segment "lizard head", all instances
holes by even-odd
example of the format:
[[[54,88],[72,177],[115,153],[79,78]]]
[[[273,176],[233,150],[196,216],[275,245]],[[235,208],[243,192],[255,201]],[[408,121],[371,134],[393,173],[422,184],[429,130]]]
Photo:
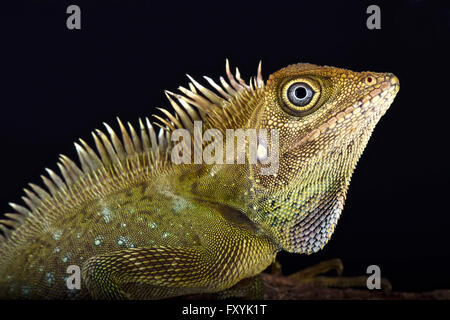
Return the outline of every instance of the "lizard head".
[[[278,171],[271,175],[258,174],[260,168],[255,168],[255,197],[251,204],[254,211],[254,219],[268,228],[272,232],[282,248],[290,252],[311,253],[320,250],[330,239],[342,210],[350,180],[355,167],[370,137],[375,126],[392,102],[399,89],[399,81],[393,74],[385,73],[363,72],[359,73],[343,69],[305,64],[295,64],[280,70],[270,76],[266,84],[259,107],[255,109],[249,122],[252,127],[278,130]],[[272,148],[269,142],[268,149]]]

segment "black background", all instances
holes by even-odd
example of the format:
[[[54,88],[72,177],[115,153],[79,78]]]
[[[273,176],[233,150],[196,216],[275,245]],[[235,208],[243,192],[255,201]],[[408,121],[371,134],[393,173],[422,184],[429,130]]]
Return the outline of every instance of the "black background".
[[[6,204],[10,201],[21,203],[22,189],[29,182],[39,183],[46,166],[57,171],[56,162],[59,153],[77,159],[72,142],[80,137],[92,143],[90,132],[106,122],[117,128],[115,116],[137,125],[137,119],[157,113],[155,107],[169,107],[162,90],[175,91],[178,86],[187,84],[186,72],[200,80],[204,74],[216,79],[224,73],[225,58],[229,58],[233,67],[238,65],[245,79],[255,74],[258,61],[262,60],[264,77],[291,63],[302,62],[343,67],[359,71],[392,72],[400,78],[401,89],[391,108],[379,124],[355,172],[344,211],[334,235],[322,252],[309,256],[281,253],[280,259],[286,274],[330,258],[340,257],[344,262],[346,275],[362,275],[370,264],[380,265],[383,276],[390,279],[395,289],[418,291],[450,287],[449,231],[450,221],[448,198],[450,172],[448,156],[449,102],[448,44],[450,32],[450,7],[443,2],[403,1],[339,2],[335,1],[251,2],[211,1],[207,3],[156,1],[72,1],[13,2],[0,4],[0,143],[0,212],[12,211]],[[66,29],[66,9],[69,4],[79,4],[82,12],[82,30]],[[371,3],[381,6],[382,30],[368,30],[366,9]]]

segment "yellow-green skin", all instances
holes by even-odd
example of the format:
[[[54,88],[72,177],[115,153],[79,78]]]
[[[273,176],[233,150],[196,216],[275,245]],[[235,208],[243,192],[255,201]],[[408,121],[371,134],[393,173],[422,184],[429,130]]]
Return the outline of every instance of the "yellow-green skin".
[[[30,214],[19,219],[20,223],[10,224],[15,230],[4,240],[0,240],[0,298],[32,298],[69,299],[77,298],[146,299],[165,298],[190,294],[219,292],[223,296],[235,295],[250,296],[255,287],[244,280],[256,276],[274,261],[277,252],[283,250],[308,254],[320,250],[330,238],[342,210],[352,172],[376,124],[392,102],[399,88],[398,79],[391,74],[367,72],[358,73],[342,69],[297,63],[270,75],[266,85],[249,89],[250,94],[238,93],[219,107],[230,111],[222,114],[222,128],[263,128],[280,130],[279,172],[275,175],[260,175],[260,164],[186,165],[172,165],[169,158],[155,160],[155,150],[145,152],[145,138],[134,144],[134,151],[124,143],[127,156],[118,162],[102,160],[102,167],[83,169],[83,178],[64,189],[60,187],[48,197],[28,195]],[[284,85],[291,81],[307,81],[317,92],[316,101],[304,111],[295,114],[284,99]],[[67,288],[67,268],[71,265],[81,266],[82,282],[80,290]],[[211,127],[221,121],[210,115],[203,121]],[[230,112],[237,107],[246,109],[237,116]]]

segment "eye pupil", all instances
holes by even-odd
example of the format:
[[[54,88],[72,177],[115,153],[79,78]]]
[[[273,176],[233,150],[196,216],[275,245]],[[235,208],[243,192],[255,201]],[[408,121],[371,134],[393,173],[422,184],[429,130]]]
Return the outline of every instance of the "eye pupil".
[[[370,77],[368,77],[367,80],[368,83],[372,82],[372,78]]]
[[[303,87],[299,87],[295,89],[294,93],[297,99],[304,99],[307,95],[307,90]]]
[[[315,93],[314,91],[307,83],[303,82],[297,82],[293,84],[287,89],[287,97],[290,103],[296,107],[303,107],[308,105],[311,101],[312,100]]]

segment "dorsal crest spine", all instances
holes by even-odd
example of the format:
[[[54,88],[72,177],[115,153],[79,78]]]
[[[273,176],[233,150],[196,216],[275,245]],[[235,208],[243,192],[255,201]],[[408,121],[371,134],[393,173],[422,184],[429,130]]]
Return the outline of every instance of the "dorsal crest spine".
[[[48,176],[41,176],[47,190],[30,182],[29,188],[24,188],[25,195],[22,199],[26,206],[10,203],[14,213],[5,213],[6,219],[0,220],[0,250],[0,254],[6,252],[5,239],[15,240],[14,234],[25,219],[31,218],[30,228],[40,229],[44,220],[62,211],[62,206],[73,207],[82,202],[101,195],[102,186],[106,186],[110,181],[121,182],[120,186],[125,186],[137,173],[147,178],[156,172],[161,173],[170,168],[170,152],[172,145],[169,135],[173,130],[183,128],[193,133],[193,121],[203,121],[205,129],[212,128],[222,129],[233,128],[244,125],[241,120],[248,116],[254,106],[255,101],[263,94],[264,84],[261,69],[261,62],[259,63],[256,76],[251,78],[247,84],[242,78],[237,67],[234,76],[231,72],[228,58],[226,64],[226,79],[220,76],[220,85],[209,77],[203,76],[213,90],[207,88],[188,75],[189,81],[189,89],[179,86],[181,94],[165,91],[166,96],[174,112],[159,108],[166,118],[153,114],[157,121],[153,123],[146,117],[145,121],[139,118],[139,131],[128,122],[127,127],[117,118],[121,134],[121,139],[108,124],[104,123],[108,135],[97,129],[92,132],[95,148],[90,147],[82,138],[75,145],[79,160],[80,167],[66,155],[60,155],[58,165],[60,176],[50,169],[46,169]],[[154,126],[159,127],[158,134]]]

